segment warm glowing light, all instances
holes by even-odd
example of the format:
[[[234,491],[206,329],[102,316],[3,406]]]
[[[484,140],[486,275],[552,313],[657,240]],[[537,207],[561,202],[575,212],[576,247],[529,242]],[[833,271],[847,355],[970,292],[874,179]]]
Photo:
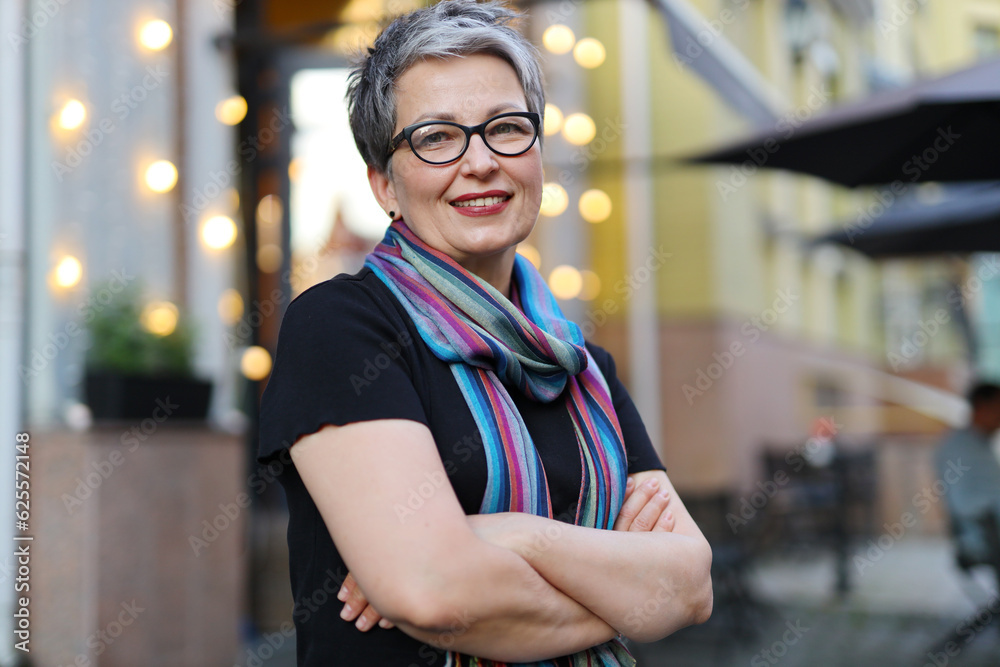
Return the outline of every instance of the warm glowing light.
[[[264,379],[269,375],[272,365],[272,361],[271,356],[265,348],[258,346],[250,346],[244,352],[241,358],[240,367],[242,374],[249,379],[255,381],[259,381]]]
[[[541,257],[539,251],[533,245],[526,243],[522,243],[517,246],[517,252],[523,256],[534,265],[536,269],[539,269],[541,265]]]
[[[215,112],[216,117],[221,123],[232,126],[239,124],[245,117],[248,109],[246,100],[240,95],[235,95],[221,101],[216,105]]]
[[[571,143],[575,145],[584,145],[590,142],[596,134],[596,127],[593,120],[586,113],[575,113],[565,118],[562,129],[563,136]]]
[[[363,24],[351,23],[337,28],[324,39],[325,44],[340,53],[356,53],[364,50],[373,45],[375,38],[378,33],[378,24],[373,23]]]
[[[572,50],[576,40],[573,31],[567,26],[560,24],[555,24],[548,27],[543,33],[542,42],[546,49],[555,54],[563,54]]]
[[[177,307],[173,303],[164,301],[150,303],[143,309],[140,319],[144,328],[151,333],[161,336],[167,336],[175,331],[179,315]]]
[[[277,224],[281,222],[283,211],[282,200],[276,195],[267,195],[258,202],[256,214],[258,223],[268,225]]]
[[[146,169],[145,176],[145,180],[148,187],[155,192],[162,193],[169,192],[176,184],[178,175],[176,167],[169,160],[160,160],[153,163]]]
[[[606,53],[605,48],[599,40],[588,37],[579,40],[573,50],[574,60],[581,66],[585,68],[592,69],[601,65],[604,61],[606,57]]]
[[[301,173],[301,158],[293,158],[289,163],[288,169],[289,179],[292,183],[297,182]]]
[[[575,298],[580,294],[583,287],[583,279],[579,270],[569,265],[559,265],[550,273],[549,280],[549,286],[555,296],[560,299],[566,300]]]
[[[82,264],[76,257],[70,256],[65,256],[58,263],[54,271],[54,281],[57,286],[64,288],[69,288],[78,284],[82,277]]]
[[[59,112],[58,119],[58,124],[60,128],[67,130],[73,130],[79,128],[84,122],[86,118],[86,109],[82,102],[76,99],[69,99],[63,106]]]
[[[278,245],[271,243],[262,245],[258,250],[256,257],[258,268],[265,273],[274,273],[280,270],[283,262],[283,253],[281,249]]]
[[[599,223],[605,221],[610,215],[612,211],[612,202],[610,197],[603,191],[599,189],[591,189],[584,192],[579,199],[579,211],[581,216],[585,220],[591,223]]]
[[[545,136],[550,136],[559,132],[563,123],[563,113],[555,104],[545,104],[543,131]]]
[[[236,239],[237,233],[237,227],[234,221],[230,217],[222,215],[218,215],[209,218],[202,224],[201,231],[201,238],[204,244],[209,248],[215,250],[221,250],[230,247]]]
[[[540,213],[548,217],[554,217],[563,213],[566,209],[568,205],[568,195],[565,189],[557,183],[546,183],[543,187],[542,200],[541,202]]]
[[[217,311],[223,323],[230,326],[237,324],[244,313],[244,302],[238,290],[231,288],[224,291],[220,296],[217,305]]]
[[[595,299],[599,296],[601,288],[601,282],[598,274],[590,270],[581,270],[582,284],[582,288],[580,296],[582,300],[590,301]]]
[[[165,21],[158,19],[148,21],[140,28],[139,37],[140,44],[146,48],[154,51],[158,51],[163,49],[171,43],[173,34],[171,26]]]

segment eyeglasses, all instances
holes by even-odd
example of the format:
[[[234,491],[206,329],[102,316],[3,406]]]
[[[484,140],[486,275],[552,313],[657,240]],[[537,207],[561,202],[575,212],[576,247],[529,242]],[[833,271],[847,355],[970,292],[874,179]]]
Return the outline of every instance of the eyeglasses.
[[[447,164],[461,158],[467,150],[473,134],[478,134],[490,150],[501,156],[512,157],[526,153],[534,144],[538,136],[540,117],[536,112],[508,112],[496,116],[478,125],[471,127],[448,121],[429,121],[417,123],[406,127],[391,140],[389,152],[390,156],[403,141],[407,141],[414,155],[428,164],[437,165]]]

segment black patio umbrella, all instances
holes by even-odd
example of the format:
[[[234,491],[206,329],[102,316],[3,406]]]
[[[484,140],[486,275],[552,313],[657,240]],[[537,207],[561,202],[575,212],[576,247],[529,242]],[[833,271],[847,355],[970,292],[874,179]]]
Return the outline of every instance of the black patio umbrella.
[[[786,117],[768,130],[720,149],[682,159],[690,163],[749,164],[808,173],[849,187],[897,182],[954,181],[982,181],[1000,179],[1000,59],[993,59],[937,79],[927,80],[844,105],[800,122],[793,116]]]
[[[958,185],[945,188],[943,196],[935,203],[926,203],[915,197],[889,204],[883,211],[862,209],[855,219],[841,225],[839,230],[814,238],[813,243],[836,243],[859,251],[874,258],[901,257],[955,253],[1000,252],[1000,183]]]

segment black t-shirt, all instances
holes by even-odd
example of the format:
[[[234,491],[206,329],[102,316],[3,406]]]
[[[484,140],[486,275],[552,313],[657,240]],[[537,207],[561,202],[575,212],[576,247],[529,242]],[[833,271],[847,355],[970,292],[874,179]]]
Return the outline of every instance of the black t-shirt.
[[[444,664],[445,652],[411,638],[398,629],[361,631],[338,617],[343,605],[335,596],[348,572],[321,516],[290,459],[287,448],[299,438],[325,426],[381,419],[408,419],[427,425],[436,443],[450,481],[466,514],[477,514],[486,488],[487,465],[478,428],[448,364],[435,357],[394,295],[369,268],[352,276],[342,275],[308,289],[289,305],[282,322],[273,369],[261,402],[259,462],[268,464],[283,486],[289,506],[288,540],[299,666],[306,667],[420,667]],[[546,404],[528,400],[516,389],[508,389],[531,435],[546,472],[555,517],[572,524],[583,471],[572,423],[562,398]],[[599,346],[587,345],[608,383],[626,446],[629,473],[663,468],[634,405],[617,376],[611,356]]]

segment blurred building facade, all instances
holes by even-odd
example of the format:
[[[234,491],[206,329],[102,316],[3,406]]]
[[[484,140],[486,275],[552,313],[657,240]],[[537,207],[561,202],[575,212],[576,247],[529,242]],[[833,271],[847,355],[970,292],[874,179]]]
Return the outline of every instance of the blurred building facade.
[[[767,85],[758,94],[773,101],[789,133],[826,108],[922,77],[944,73],[997,54],[1000,3],[987,1],[949,2],[818,2],[724,0],[687,3],[705,19],[692,42],[672,45],[653,2],[633,26],[622,26],[621,2],[586,5],[586,32],[608,44],[609,62],[588,75],[589,105],[595,119],[627,118],[628,65],[621,61],[631,42],[646,43],[649,111],[639,132],[652,138],[647,155],[627,155],[618,141],[595,157],[587,178],[611,194],[616,207],[607,222],[591,227],[592,259],[604,286],[594,313],[620,307],[596,336],[618,354],[620,367],[631,354],[634,392],[646,389],[635,382],[645,356],[629,342],[630,287],[620,279],[643,276],[625,252],[634,206],[647,207],[654,218],[654,244],[671,255],[650,281],[656,295],[659,373],[645,384],[659,393],[659,413],[645,417],[661,429],[662,455],[680,488],[748,488],[760,476],[759,457],[762,447],[800,445],[817,418],[832,419],[845,438],[861,440],[890,435],[921,441],[920,457],[946,423],[962,419],[954,404],[905,381],[913,380],[960,393],[973,373],[996,377],[996,281],[980,283],[977,276],[990,277],[990,258],[875,261],[840,247],[808,245],[807,239],[840,223],[862,223],[887,202],[882,190],[846,191],[812,179],[763,169],[767,156],[748,155],[744,165],[692,170],[661,158],[688,155],[751,131],[754,125],[724,102],[725,82],[708,83],[690,63],[725,40],[741,52]],[[628,162],[638,160],[650,166],[652,184],[647,202],[638,202],[629,194]],[[968,317],[979,345],[971,350],[963,317]],[[919,193],[930,201],[937,196],[937,186],[927,185]]]

